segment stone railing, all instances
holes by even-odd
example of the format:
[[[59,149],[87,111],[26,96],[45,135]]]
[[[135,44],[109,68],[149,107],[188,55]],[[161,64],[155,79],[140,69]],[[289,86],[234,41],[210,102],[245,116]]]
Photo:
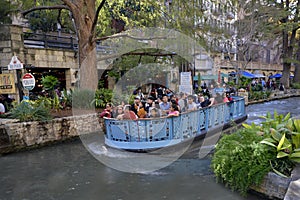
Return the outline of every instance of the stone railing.
[[[19,122],[16,120],[0,119],[0,153],[6,153],[14,151],[25,148],[38,146],[50,143],[58,142],[73,138],[83,134],[102,130],[96,114],[90,114],[88,115],[82,115],[59,118],[44,122],[32,121],[34,122]]]

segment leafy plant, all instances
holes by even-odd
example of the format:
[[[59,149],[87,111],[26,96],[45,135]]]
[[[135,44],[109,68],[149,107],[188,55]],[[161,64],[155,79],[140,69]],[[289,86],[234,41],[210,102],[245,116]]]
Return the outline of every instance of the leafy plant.
[[[43,103],[42,103],[37,106],[33,106],[35,105],[30,102],[26,102],[24,101],[19,104],[11,111],[10,118],[13,118],[18,119],[22,122],[29,121],[46,121],[51,119],[51,117],[49,109],[46,108]]]
[[[270,91],[255,91],[251,90],[249,93],[249,97],[248,95],[249,100],[256,100],[265,99],[270,98],[268,97],[272,94],[271,93]]]
[[[71,108],[72,106],[72,95],[73,91],[72,90],[66,91],[68,90],[64,89],[62,95],[63,93],[62,97],[61,102],[63,108],[69,108],[67,107]]]
[[[231,189],[239,191],[241,194],[245,195],[251,185],[259,185],[263,179],[263,178],[271,169],[269,161],[275,158],[274,153],[271,149],[259,143],[263,139],[263,135],[255,133],[259,132],[257,127],[248,125],[248,128],[238,130],[238,131],[230,135],[226,135],[221,138],[216,147],[216,149],[212,159],[212,167],[218,181],[225,183],[225,185],[231,188]]]
[[[97,108],[102,107],[102,108],[105,107],[106,104],[112,101],[112,98],[113,94],[112,90],[104,88],[101,88],[97,90],[96,89],[95,98],[92,102]]]
[[[300,120],[290,120],[290,114],[285,115],[280,115],[274,110],[274,117],[269,113],[264,117],[265,121],[261,125],[251,124],[243,124],[244,128],[230,135],[223,136],[218,143],[212,161],[212,167],[216,176],[218,181],[221,181],[234,190],[240,191],[244,195],[250,186],[260,184],[263,178],[268,172],[273,171],[278,174],[285,177],[290,176],[292,170],[296,162],[300,162]]]
[[[270,132],[269,137],[265,138],[261,143],[273,147],[276,151],[277,154],[276,159],[283,159],[287,158],[289,160],[294,163],[300,163],[300,119],[291,119],[289,114],[285,115],[287,116],[278,115],[275,111],[274,116],[274,120],[270,119],[270,116],[267,115],[265,125],[269,128]],[[279,174],[281,173],[276,172]]]
[[[87,90],[88,89],[82,90],[77,89],[72,92],[72,106],[73,108],[84,109],[89,109],[94,108],[95,91]]]
[[[42,81],[43,87],[45,90],[50,91],[50,96],[53,97],[54,97],[54,88],[58,85],[59,81],[58,78],[55,77],[51,75],[46,75],[48,76],[42,77]]]
[[[300,83],[292,83],[291,86],[292,88],[296,89],[300,89]]]

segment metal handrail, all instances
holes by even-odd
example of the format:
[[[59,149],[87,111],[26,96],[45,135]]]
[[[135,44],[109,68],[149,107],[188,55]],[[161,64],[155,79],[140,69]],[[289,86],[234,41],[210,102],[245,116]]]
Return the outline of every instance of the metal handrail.
[[[183,113],[176,117],[166,117],[145,119],[129,120],[119,120],[111,118],[105,119],[106,133],[106,139],[121,142],[150,142],[172,140],[182,140],[202,134],[215,127],[224,125],[232,120],[236,119],[245,115],[245,100],[241,97],[235,97],[233,101],[229,103],[223,103],[194,111]]]

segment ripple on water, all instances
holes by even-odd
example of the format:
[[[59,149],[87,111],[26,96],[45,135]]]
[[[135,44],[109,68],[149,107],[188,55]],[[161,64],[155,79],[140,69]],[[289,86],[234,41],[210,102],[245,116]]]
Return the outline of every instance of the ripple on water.
[[[104,145],[106,144],[100,144],[96,142],[93,142],[88,145],[89,150],[96,155],[109,157],[112,158],[127,158],[131,157],[129,153],[129,152],[117,150],[116,149],[108,148]]]

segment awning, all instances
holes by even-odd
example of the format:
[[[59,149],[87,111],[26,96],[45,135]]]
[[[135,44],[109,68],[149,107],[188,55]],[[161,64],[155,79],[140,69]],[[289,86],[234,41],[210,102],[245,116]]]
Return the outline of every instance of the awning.
[[[262,74],[254,74],[255,76],[255,78],[264,78],[267,77]]]
[[[276,74],[268,77],[271,78],[281,78],[282,76],[283,75],[278,73]]]
[[[238,73],[243,76],[247,78],[255,78],[257,77],[253,74],[249,72],[245,71],[239,71]],[[236,72],[230,72],[229,75],[231,76],[235,76],[236,74]]]
[[[218,75],[201,75],[200,79],[201,77],[201,80],[218,80]],[[198,76],[194,76],[193,80],[196,81],[198,81]]]
[[[271,78],[281,78],[282,76],[283,75],[278,73],[276,74],[268,77]],[[290,77],[291,78],[295,77],[291,74]]]
[[[248,78],[256,78],[255,75],[249,72],[245,71],[241,71],[240,74],[245,77]]]

